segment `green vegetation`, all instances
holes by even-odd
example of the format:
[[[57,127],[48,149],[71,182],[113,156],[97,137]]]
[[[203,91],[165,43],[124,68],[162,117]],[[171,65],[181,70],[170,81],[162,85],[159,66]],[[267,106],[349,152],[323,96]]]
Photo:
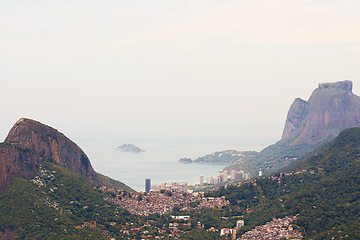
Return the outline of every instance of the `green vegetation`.
[[[239,186],[228,186],[217,191],[207,193],[208,196],[225,196],[231,203],[233,214],[244,214],[246,226],[241,229],[240,234],[257,225],[261,225],[275,217],[293,216],[299,214],[297,224],[307,239],[327,239],[345,237],[360,239],[360,180],[359,176],[360,170],[360,127],[345,130],[334,140],[326,151],[309,156],[295,167],[286,175],[282,173],[276,175],[259,178],[250,183]]]
[[[360,128],[353,128],[342,131],[337,138],[313,151],[310,155],[282,172],[257,178],[243,184],[223,186],[217,190],[205,193],[205,197],[214,197],[225,196],[231,205],[220,208],[197,209],[199,202],[190,203],[190,208],[175,207],[173,211],[163,215],[155,214],[148,216],[135,216],[106,200],[107,197],[120,198],[114,192],[106,191],[95,187],[81,177],[57,165],[45,163],[40,166],[36,178],[29,181],[14,177],[10,186],[5,192],[0,193],[0,238],[4,232],[11,233],[19,239],[106,239],[110,236],[116,238],[146,239],[148,235],[163,237],[167,239],[227,239],[220,236],[219,230],[223,228],[234,228],[237,220],[243,219],[246,225],[238,231],[238,236],[258,225],[262,225],[274,218],[297,215],[297,220],[293,226],[302,232],[306,239],[360,239]],[[189,220],[175,219],[171,216],[190,216]],[[104,176],[100,176],[101,181],[117,184]],[[129,195],[130,189],[122,195]]]
[[[223,151],[217,152],[201,157],[200,157],[193,161],[193,162],[206,163],[219,163],[232,164],[236,162],[245,162],[258,154],[258,152],[252,151],[245,151],[229,150],[225,150]]]
[[[0,148],[4,148],[12,145],[8,142],[1,142],[0,144]]]
[[[14,177],[10,186],[6,191],[0,194],[0,231],[11,230],[21,239],[25,238],[44,239],[103,239],[103,231],[110,231],[114,237],[120,234],[112,227],[106,227],[108,222],[116,222],[120,224],[130,221],[133,217],[126,211],[104,200],[104,196],[88,182],[82,178],[56,165],[46,163],[41,166],[38,177],[32,181],[28,181]],[[88,223],[94,222],[96,221],[97,228],[89,227]]]
[[[111,187],[121,189],[130,192],[135,192],[135,190],[125,184],[121,182],[108,177],[103,175],[99,173],[96,173],[99,180],[105,185],[109,187]]]
[[[209,232],[203,229],[194,229],[190,231],[189,232],[189,233],[183,235],[181,239],[188,240],[206,240],[219,239],[219,235],[220,234],[216,233]]]
[[[211,184],[209,184],[205,183],[201,186],[197,184],[197,185],[190,186],[189,185],[188,190],[191,190],[195,192],[205,192],[210,191],[214,189],[222,186],[226,186],[230,182],[231,184],[231,181],[227,182],[226,182],[215,184],[217,185]],[[240,182],[239,180],[238,182]]]
[[[264,149],[254,157],[246,159],[243,163],[230,166],[225,169],[241,169],[251,173],[252,176],[257,175],[260,169],[265,174],[272,173],[281,169],[285,166],[289,165],[295,162],[299,162],[296,160],[303,157],[315,149],[321,144],[315,145],[305,144],[291,145],[287,143],[282,143],[278,142],[278,143],[271,145]]]
[[[25,180],[14,177],[10,186],[5,192],[0,193],[0,238],[2,233],[11,231],[19,239],[106,239],[108,235],[115,238],[130,237],[134,239],[143,239],[145,232],[153,236],[169,236],[171,231],[170,224],[177,222],[179,231],[184,231],[181,239],[219,239],[219,232],[208,232],[198,227],[211,228],[235,227],[236,218],[232,218],[230,207],[198,210],[187,210],[181,211],[179,207],[164,215],[154,214],[142,217],[133,215],[108,201],[103,199],[107,197],[117,197],[114,193],[101,190],[95,187],[81,177],[57,165],[50,163],[45,163],[40,166],[37,176],[31,180]],[[190,215],[190,221],[172,219],[171,215]],[[134,228],[135,232],[123,233],[124,229],[130,230]],[[199,232],[204,238],[198,238]],[[171,196],[171,191],[165,193]],[[136,229],[142,230],[136,233]],[[166,232],[160,232],[159,228]],[[175,235],[169,238],[175,239]]]

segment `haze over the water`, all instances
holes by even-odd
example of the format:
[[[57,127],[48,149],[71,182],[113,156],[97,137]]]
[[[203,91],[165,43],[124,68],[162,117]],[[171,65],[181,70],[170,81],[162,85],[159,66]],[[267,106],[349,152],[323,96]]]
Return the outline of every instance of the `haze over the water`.
[[[348,79],[354,82],[354,94],[360,94],[359,74],[360,52],[360,1],[290,1],[286,0],[270,1],[174,0],[168,1],[91,1],[87,0],[61,1],[14,1],[0,2],[0,94],[1,98],[0,141],[4,139],[14,123],[21,117],[28,117],[52,126],[75,141],[87,139],[192,139],[200,141],[213,141],[229,143],[229,148],[260,150],[280,139],[288,109],[295,98],[300,97],[306,101],[319,82],[331,82]]]

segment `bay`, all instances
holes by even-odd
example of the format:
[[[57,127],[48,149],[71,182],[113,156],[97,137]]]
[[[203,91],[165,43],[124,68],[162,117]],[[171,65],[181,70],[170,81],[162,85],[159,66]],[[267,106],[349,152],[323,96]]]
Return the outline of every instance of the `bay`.
[[[237,149],[233,143],[225,143],[213,141],[198,141],[187,139],[115,139],[98,140],[85,139],[77,140],[77,144],[82,148],[89,158],[95,171],[120,181],[131,187],[137,191],[144,191],[145,185],[145,179],[150,178],[152,185],[159,185],[164,182],[168,183],[175,182],[186,182],[189,184],[194,184],[199,183],[200,175],[204,175],[204,182],[208,177],[215,176],[219,176],[219,171],[229,165],[223,164],[209,164],[191,163],[189,164],[179,163],[178,160],[183,157],[189,157],[194,159],[217,151],[232,149]],[[131,143],[146,151],[141,153],[122,152],[115,149],[124,143]]]

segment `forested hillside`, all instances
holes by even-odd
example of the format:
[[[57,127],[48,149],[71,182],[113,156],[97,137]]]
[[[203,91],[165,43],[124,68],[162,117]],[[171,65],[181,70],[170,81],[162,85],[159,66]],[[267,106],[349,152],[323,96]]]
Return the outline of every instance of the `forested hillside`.
[[[325,145],[290,169],[270,175],[266,175],[241,184],[222,187],[215,191],[205,193],[205,197],[218,197],[225,196],[231,205],[211,208],[198,208],[199,201],[193,202],[186,206],[179,205],[163,215],[157,213],[146,216],[134,215],[105,199],[121,198],[129,193],[123,190],[120,195],[103,187],[97,187],[78,175],[54,163],[44,163],[38,166],[36,177],[26,180],[14,176],[8,189],[0,194],[0,239],[98,239],[130,237],[137,239],[150,239],[154,236],[185,239],[226,239],[226,236],[221,237],[219,231],[224,228],[234,228],[238,220],[242,219],[246,224],[237,231],[238,238],[244,233],[275,218],[291,217],[296,216],[297,220],[292,224],[308,239],[336,239],[341,238],[360,239],[360,128],[351,128],[341,132],[337,138]],[[189,222],[175,219],[171,216],[189,216]]]
[[[275,217],[291,216],[298,215],[297,225],[307,238],[318,239],[327,239],[336,238],[341,236],[356,239],[360,239],[360,198],[360,128],[351,128],[341,132],[326,151],[309,156],[296,166],[289,172],[258,178],[246,184],[239,186],[228,186],[217,191],[208,193],[209,196],[219,196],[224,195],[231,202],[232,208],[240,214],[246,213],[244,217],[246,227],[241,228],[241,234],[257,225],[261,225]]]
[[[22,239],[26,238],[31,239],[95,239],[106,238],[106,234],[110,232],[113,237],[119,235],[118,231],[109,225],[112,222],[116,222],[118,226],[127,222],[134,218],[126,211],[104,200],[104,196],[86,180],[67,170],[57,165],[49,163],[46,163],[41,166],[37,175],[34,179],[28,181],[13,176],[12,182],[7,191],[0,193],[0,240],[2,231]]]

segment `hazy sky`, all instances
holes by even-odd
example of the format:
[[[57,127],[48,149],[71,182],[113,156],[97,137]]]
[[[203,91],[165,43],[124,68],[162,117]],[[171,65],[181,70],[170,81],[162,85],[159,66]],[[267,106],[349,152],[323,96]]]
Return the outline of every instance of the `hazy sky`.
[[[54,1],[50,0],[10,1],[0,0],[0,93],[1,99],[0,140],[4,139],[13,124],[21,117],[32,118],[54,127],[73,139],[122,137],[127,138],[212,138],[238,141],[239,148],[253,144],[258,150],[280,139],[288,109],[296,96],[307,100],[319,82],[331,82],[348,79],[353,81],[355,94],[360,94],[360,1],[344,0],[253,0],[249,1],[237,0],[158,0],[96,1],[88,0]]]

